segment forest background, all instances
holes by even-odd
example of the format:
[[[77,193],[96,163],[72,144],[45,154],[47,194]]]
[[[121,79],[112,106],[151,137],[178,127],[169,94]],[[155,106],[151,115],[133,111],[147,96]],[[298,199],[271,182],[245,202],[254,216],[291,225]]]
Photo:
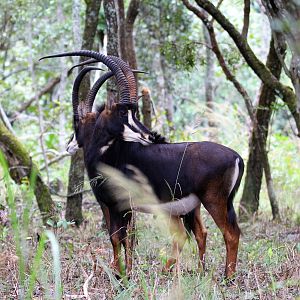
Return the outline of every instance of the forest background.
[[[300,235],[299,225],[300,171],[300,49],[299,2],[295,1],[161,1],[157,0],[49,1],[6,1],[0,3],[1,24],[0,43],[0,147],[1,151],[0,186],[0,239],[1,243],[0,266],[1,273],[0,296],[9,299],[28,295],[37,297],[75,299],[75,295],[98,300],[100,295],[105,298],[158,298],[176,295],[180,298],[202,297],[207,298],[241,297],[246,299],[283,297],[290,300],[298,295]],[[160,221],[154,222],[151,216],[138,215],[138,234],[140,242],[136,251],[136,270],[131,281],[123,288],[114,280],[108,264],[110,253],[107,235],[101,225],[100,209],[89,189],[89,182],[84,176],[81,151],[71,157],[65,153],[66,144],[72,132],[71,89],[78,70],[68,71],[79,59],[66,58],[37,62],[44,55],[80,49],[89,49],[122,57],[132,67],[148,72],[139,76],[141,120],[172,141],[215,141],[236,150],[243,158],[247,167],[235,204],[243,233],[240,249],[239,270],[234,288],[228,288],[220,281],[224,258],[224,246],[219,232],[203,208],[203,217],[209,228],[209,245],[208,270],[202,277],[196,270],[196,246],[191,242],[185,247],[180,274],[167,276],[160,273],[161,266],[168,255],[170,236],[161,229]],[[47,234],[55,250],[61,249],[56,263],[48,258],[50,249],[43,250]],[[113,88],[111,82],[106,89],[102,89],[96,100],[98,104],[109,98]],[[81,98],[100,75],[95,71],[85,83]],[[43,225],[52,228],[43,235]]]

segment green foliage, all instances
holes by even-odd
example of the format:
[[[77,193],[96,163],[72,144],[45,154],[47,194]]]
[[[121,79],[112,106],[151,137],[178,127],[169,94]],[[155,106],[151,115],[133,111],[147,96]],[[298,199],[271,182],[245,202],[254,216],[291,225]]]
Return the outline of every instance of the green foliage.
[[[161,50],[163,55],[165,56],[169,63],[173,64],[174,65],[175,64],[179,69],[190,70],[195,66],[196,60],[196,44],[193,42],[185,39],[185,38],[183,39],[187,41],[181,41],[181,42],[177,44],[173,42],[167,42],[163,45]]]

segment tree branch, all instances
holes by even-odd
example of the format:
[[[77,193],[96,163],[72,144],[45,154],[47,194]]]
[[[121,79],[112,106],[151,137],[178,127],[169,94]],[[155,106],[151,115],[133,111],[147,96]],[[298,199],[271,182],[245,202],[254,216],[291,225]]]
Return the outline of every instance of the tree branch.
[[[3,81],[10,77],[11,76],[18,73],[28,70],[28,69],[27,67],[23,67],[18,69],[17,69],[11,72],[6,75],[3,75],[2,79]]]
[[[69,156],[71,155],[66,152],[64,152],[60,154],[48,162],[48,166],[49,166],[53,164],[58,162],[68,156]],[[40,169],[41,171],[45,169],[47,167],[44,165],[40,167]]]
[[[139,12],[139,10],[140,0],[131,0],[129,6],[127,10],[126,17],[126,23],[129,25],[133,25]]]
[[[280,216],[274,187],[268,158],[266,150],[261,146],[264,145],[263,138],[263,133],[259,127],[257,121],[252,104],[251,99],[245,89],[235,77],[230,70],[227,65],[218,45],[215,34],[214,29],[212,22],[208,21],[206,13],[193,6],[186,0],[182,0],[185,6],[196,14],[202,21],[206,27],[208,31],[210,37],[212,49],[215,54],[224,73],[227,79],[231,81],[237,90],[243,98],[250,118],[253,125],[254,133],[256,137],[259,141],[260,149],[260,154],[264,170],[267,183],[267,188],[270,201],[272,209],[273,218],[279,220],[280,220]]]
[[[277,95],[285,102],[293,116],[298,130],[298,135],[300,138],[300,113],[297,109],[297,100],[296,95],[292,89],[288,86],[283,85],[271,72],[257,57],[247,42],[230,21],[210,2],[205,0],[196,0],[197,4],[214,18],[230,36],[232,38],[240,52],[248,64],[257,75],[269,88],[274,89]],[[182,2],[186,2],[185,0]]]
[[[60,82],[60,77],[55,77],[55,78],[50,80],[44,87],[42,90],[41,90],[29,100],[21,105],[10,117],[13,120],[17,118],[18,114],[19,114],[26,110],[35,100],[40,98],[44,95],[52,91],[55,86]]]
[[[249,27],[250,13],[250,0],[244,0],[244,20],[243,24],[242,35],[245,40],[247,40],[247,36]]]
[[[15,134],[15,133],[7,116],[2,106],[1,101],[0,104],[0,118],[8,129],[14,134]]]

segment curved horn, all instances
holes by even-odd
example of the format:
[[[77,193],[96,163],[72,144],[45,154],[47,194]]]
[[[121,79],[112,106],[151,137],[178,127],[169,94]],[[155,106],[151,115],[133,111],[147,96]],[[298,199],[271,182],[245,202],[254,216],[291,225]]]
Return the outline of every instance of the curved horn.
[[[83,56],[90,57],[102,62],[103,63],[113,72],[116,77],[117,81],[117,84],[120,89],[120,102],[130,102],[129,84],[128,83],[127,79],[123,73],[121,69],[115,61],[108,57],[100,53],[94,51],[86,50],[78,50],[80,51],[68,52],[53,55],[45,56],[39,59],[42,60],[48,58],[60,57],[69,56]]]
[[[72,98],[73,114],[74,130],[76,130],[79,119],[78,109],[79,103],[79,91],[80,85],[86,73],[93,70],[99,70],[99,68],[95,67],[87,67],[83,69],[82,69],[77,76],[74,82],[72,93]]]
[[[95,82],[93,86],[90,90],[87,96],[86,102],[86,106],[87,112],[91,112],[92,110],[93,104],[96,97],[97,93],[101,87],[105,82],[108,79],[114,75],[112,71],[111,71],[104,74]]]
[[[101,87],[105,82],[107,80],[114,75],[113,74],[112,72],[108,72],[104,74],[94,83],[94,84],[91,90],[89,91],[86,102],[86,107],[88,112],[91,112],[93,107],[94,101],[98,92]],[[133,73],[146,73],[146,74],[148,73],[143,71],[137,70],[132,70]]]
[[[85,61],[84,61],[73,66],[68,70],[68,72],[72,72],[72,71],[74,68],[87,65],[87,64],[98,63],[99,61],[95,59],[89,59]]]
[[[132,102],[137,102],[137,86],[134,74],[133,74],[132,70],[127,63],[118,57],[114,56],[107,56],[116,62],[122,70],[128,81],[129,86],[130,100]]]

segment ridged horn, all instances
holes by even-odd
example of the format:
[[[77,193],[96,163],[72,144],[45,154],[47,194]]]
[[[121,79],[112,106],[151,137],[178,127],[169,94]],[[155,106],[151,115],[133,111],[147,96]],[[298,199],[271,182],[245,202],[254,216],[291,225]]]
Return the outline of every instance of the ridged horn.
[[[87,111],[90,112],[92,111],[92,106],[93,108],[94,101],[98,92],[101,87],[105,82],[107,80],[114,75],[113,74],[112,72],[108,72],[104,74],[94,83],[94,84],[91,90],[89,91],[86,102],[87,107]],[[148,73],[143,71],[137,70],[132,70],[133,73],[146,73],[146,74]]]
[[[126,78],[118,64],[115,61],[108,57],[100,53],[94,51],[86,50],[81,50],[77,51],[61,53],[53,55],[45,56],[39,59],[42,60],[48,58],[60,57],[71,56],[84,56],[88,57],[93,58],[103,63],[113,72],[116,77],[117,81],[117,84],[120,90],[120,101],[123,102],[130,102],[129,84]]]
[[[116,62],[122,70],[128,81],[129,87],[130,98],[130,102],[137,102],[137,86],[134,74],[133,74],[132,70],[127,63],[120,58],[115,56],[107,56]],[[120,100],[120,102],[124,102],[122,101]]]
[[[90,90],[87,96],[86,102],[86,106],[87,112],[91,112],[92,110],[93,104],[95,99],[98,92],[101,87],[105,82],[107,80],[114,75],[112,71],[111,71],[104,74],[95,82],[93,86]]]
[[[89,72],[93,70],[99,70],[99,68],[95,67],[86,67],[80,71],[75,80],[73,85],[72,96],[73,115],[74,129],[76,130],[79,120],[78,105],[79,107],[79,91],[80,85],[85,75]]]

